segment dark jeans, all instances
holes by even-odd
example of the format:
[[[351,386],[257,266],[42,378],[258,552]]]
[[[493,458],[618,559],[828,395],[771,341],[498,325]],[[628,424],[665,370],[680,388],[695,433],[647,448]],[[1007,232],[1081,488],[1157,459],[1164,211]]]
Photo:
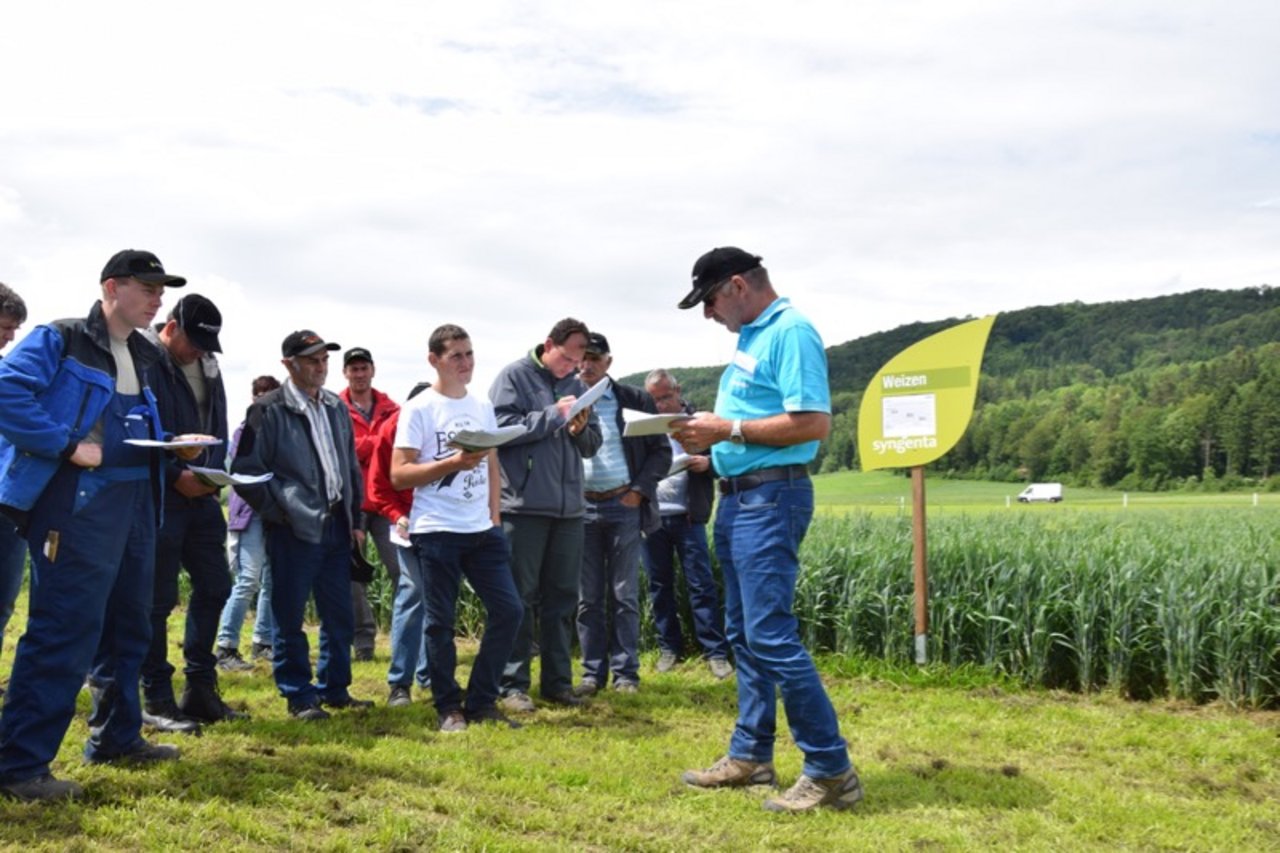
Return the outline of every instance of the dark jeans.
[[[643,553],[659,647],[680,656],[683,650],[675,559],[677,555],[687,585],[695,637],[706,658],[728,658],[729,646],[724,632],[720,590],[714,578],[704,524],[691,523],[686,514],[663,515],[661,527],[647,535],[644,541]]]
[[[280,693],[292,708],[314,704],[318,699],[339,700],[347,696],[351,678],[350,652],[354,623],[350,592],[350,564],[351,534],[344,510],[340,506],[325,520],[320,543],[310,543],[297,538],[288,526],[266,524],[268,553],[273,575],[271,606],[277,624],[273,652],[273,673]],[[321,623],[319,634],[320,647],[316,670],[316,682],[313,687],[308,642],[303,626],[307,599],[313,595]]]
[[[461,707],[469,713],[495,705],[504,666],[511,652],[524,610],[510,570],[507,541],[500,527],[485,531],[474,533],[439,532],[412,535],[413,556],[419,563],[425,583],[427,658],[429,663],[433,703],[440,714]],[[472,667],[464,704],[461,688],[456,680],[455,616],[460,583],[464,576],[487,610],[485,627],[479,650]]]
[[[33,508],[28,538],[33,563],[27,628],[20,640],[0,722],[0,784],[19,782],[47,773],[76,710],[76,698],[96,658],[101,665],[93,671],[103,692],[94,707],[86,757],[110,757],[137,748],[141,742],[141,709],[138,687],[139,668],[149,644],[156,528],[151,483],[145,479],[105,483],[79,512],[70,511],[80,478],[102,477],[64,463]],[[49,544],[54,530],[59,534],[56,550]]]
[[[502,516],[503,530],[509,540],[513,578],[524,605],[524,612],[512,651],[504,670],[501,686],[502,693],[528,692],[531,684],[530,660],[535,623],[538,627],[541,659],[540,689],[543,696],[554,696],[572,690],[572,669],[571,650],[583,547],[583,520],[579,518],[561,518],[511,514]]]
[[[615,682],[639,683],[639,659],[638,655],[640,624],[639,596],[640,528],[640,508],[623,505],[620,495],[601,502],[589,502],[584,527],[584,544],[577,618],[578,633],[583,659],[583,677],[593,679],[600,688],[605,685],[611,673]]]
[[[840,734],[837,717],[810,655],[800,640],[797,620],[792,611],[799,565],[798,550],[813,515],[813,487],[808,477],[770,482],[720,499],[715,526],[715,545],[725,577],[727,636],[736,657],[739,715],[729,746],[729,757],[757,762],[772,762],[776,727],[777,695],[780,691],[793,741],[804,754],[803,773],[812,778],[828,778],[842,774],[851,766],[845,742]]]
[[[27,543],[18,532],[14,524],[7,516],[0,514],[0,644],[2,644],[4,631],[12,615],[16,599],[20,592],[25,572],[27,552]]]
[[[214,649],[222,611],[231,590],[231,578],[225,550],[227,526],[220,504],[214,496],[208,496],[192,501],[173,499],[166,504],[164,523],[157,536],[154,593],[151,615],[151,644],[142,667],[141,682],[147,703],[173,702],[172,677],[176,669],[168,662],[167,621],[179,599],[179,569],[185,569],[190,580],[191,593],[187,608],[183,644],[184,670],[188,683],[215,684],[217,675]]]

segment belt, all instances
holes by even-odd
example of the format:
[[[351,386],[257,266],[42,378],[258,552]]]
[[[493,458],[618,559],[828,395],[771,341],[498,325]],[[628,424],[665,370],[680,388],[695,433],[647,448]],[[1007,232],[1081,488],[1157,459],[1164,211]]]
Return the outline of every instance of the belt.
[[[718,479],[718,487],[721,495],[731,495],[755,488],[765,483],[782,480],[808,479],[808,471],[806,465],[790,465],[760,469],[733,477],[726,477]]]
[[[625,484],[614,489],[601,492],[588,491],[584,491],[584,495],[588,500],[596,503],[606,501],[610,499],[621,495],[631,490],[630,484]]]

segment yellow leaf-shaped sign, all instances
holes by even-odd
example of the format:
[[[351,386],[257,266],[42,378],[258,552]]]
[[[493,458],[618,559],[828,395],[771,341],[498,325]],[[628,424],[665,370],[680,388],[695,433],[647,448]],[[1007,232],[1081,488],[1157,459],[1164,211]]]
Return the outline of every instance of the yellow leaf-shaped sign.
[[[973,411],[981,363],[995,314],[933,334],[897,354],[875,376],[864,393],[859,412],[858,435],[861,470],[921,466],[937,459],[953,447],[966,430]]]

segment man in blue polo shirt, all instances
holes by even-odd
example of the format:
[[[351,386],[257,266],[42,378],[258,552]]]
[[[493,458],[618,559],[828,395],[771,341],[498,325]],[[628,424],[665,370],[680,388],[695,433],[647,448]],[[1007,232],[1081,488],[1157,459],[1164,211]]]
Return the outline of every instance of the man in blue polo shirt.
[[[776,724],[776,691],[780,690],[793,740],[804,754],[803,775],[789,790],[763,804],[771,811],[807,811],[823,806],[849,809],[862,799],[863,790],[840,733],[837,717],[811,658],[801,641],[792,607],[799,565],[798,550],[813,513],[813,488],[806,469],[830,428],[830,401],[826,357],[820,337],[810,322],[776,293],[760,258],[732,246],[706,252],[693,267],[693,288],[678,305],[682,310],[702,305],[703,315],[739,335],[736,352],[721,378],[714,414],[699,411],[674,434],[691,454],[710,447],[721,496],[714,529],[715,547],[725,578],[726,632],[736,659],[739,713],[727,754],[706,770],[685,771],[682,781],[696,787],[727,787],[777,783],[772,761]]]

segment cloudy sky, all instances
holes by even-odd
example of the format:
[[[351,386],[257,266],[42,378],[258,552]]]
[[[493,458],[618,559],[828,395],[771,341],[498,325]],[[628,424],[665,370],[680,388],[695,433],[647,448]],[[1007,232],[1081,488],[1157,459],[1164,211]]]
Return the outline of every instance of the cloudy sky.
[[[716,245],[739,245],[763,256],[778,285],[834,344],[912,321],[970,316],[1070,300],[1093,302],[1280,282],[1280,6],[1273,0],[1046,2],[926,0],[815,2],[382,2],[12,3],[0,26],[0,278],[25,296],[34,322],[87,312],[103,262],[119,248],[148,248],[222,308],[229,394],[236,410],[255,374],[280,371],[279,341],[297,327],[374,351],[381,386],[398,398],[423,374],[427,334],[442,321],[467,326],[478,351],[478,389],[567,314],[610,336],[617,372],[726,362],[734,339],[696,313],[675,311],[696,256]]]

